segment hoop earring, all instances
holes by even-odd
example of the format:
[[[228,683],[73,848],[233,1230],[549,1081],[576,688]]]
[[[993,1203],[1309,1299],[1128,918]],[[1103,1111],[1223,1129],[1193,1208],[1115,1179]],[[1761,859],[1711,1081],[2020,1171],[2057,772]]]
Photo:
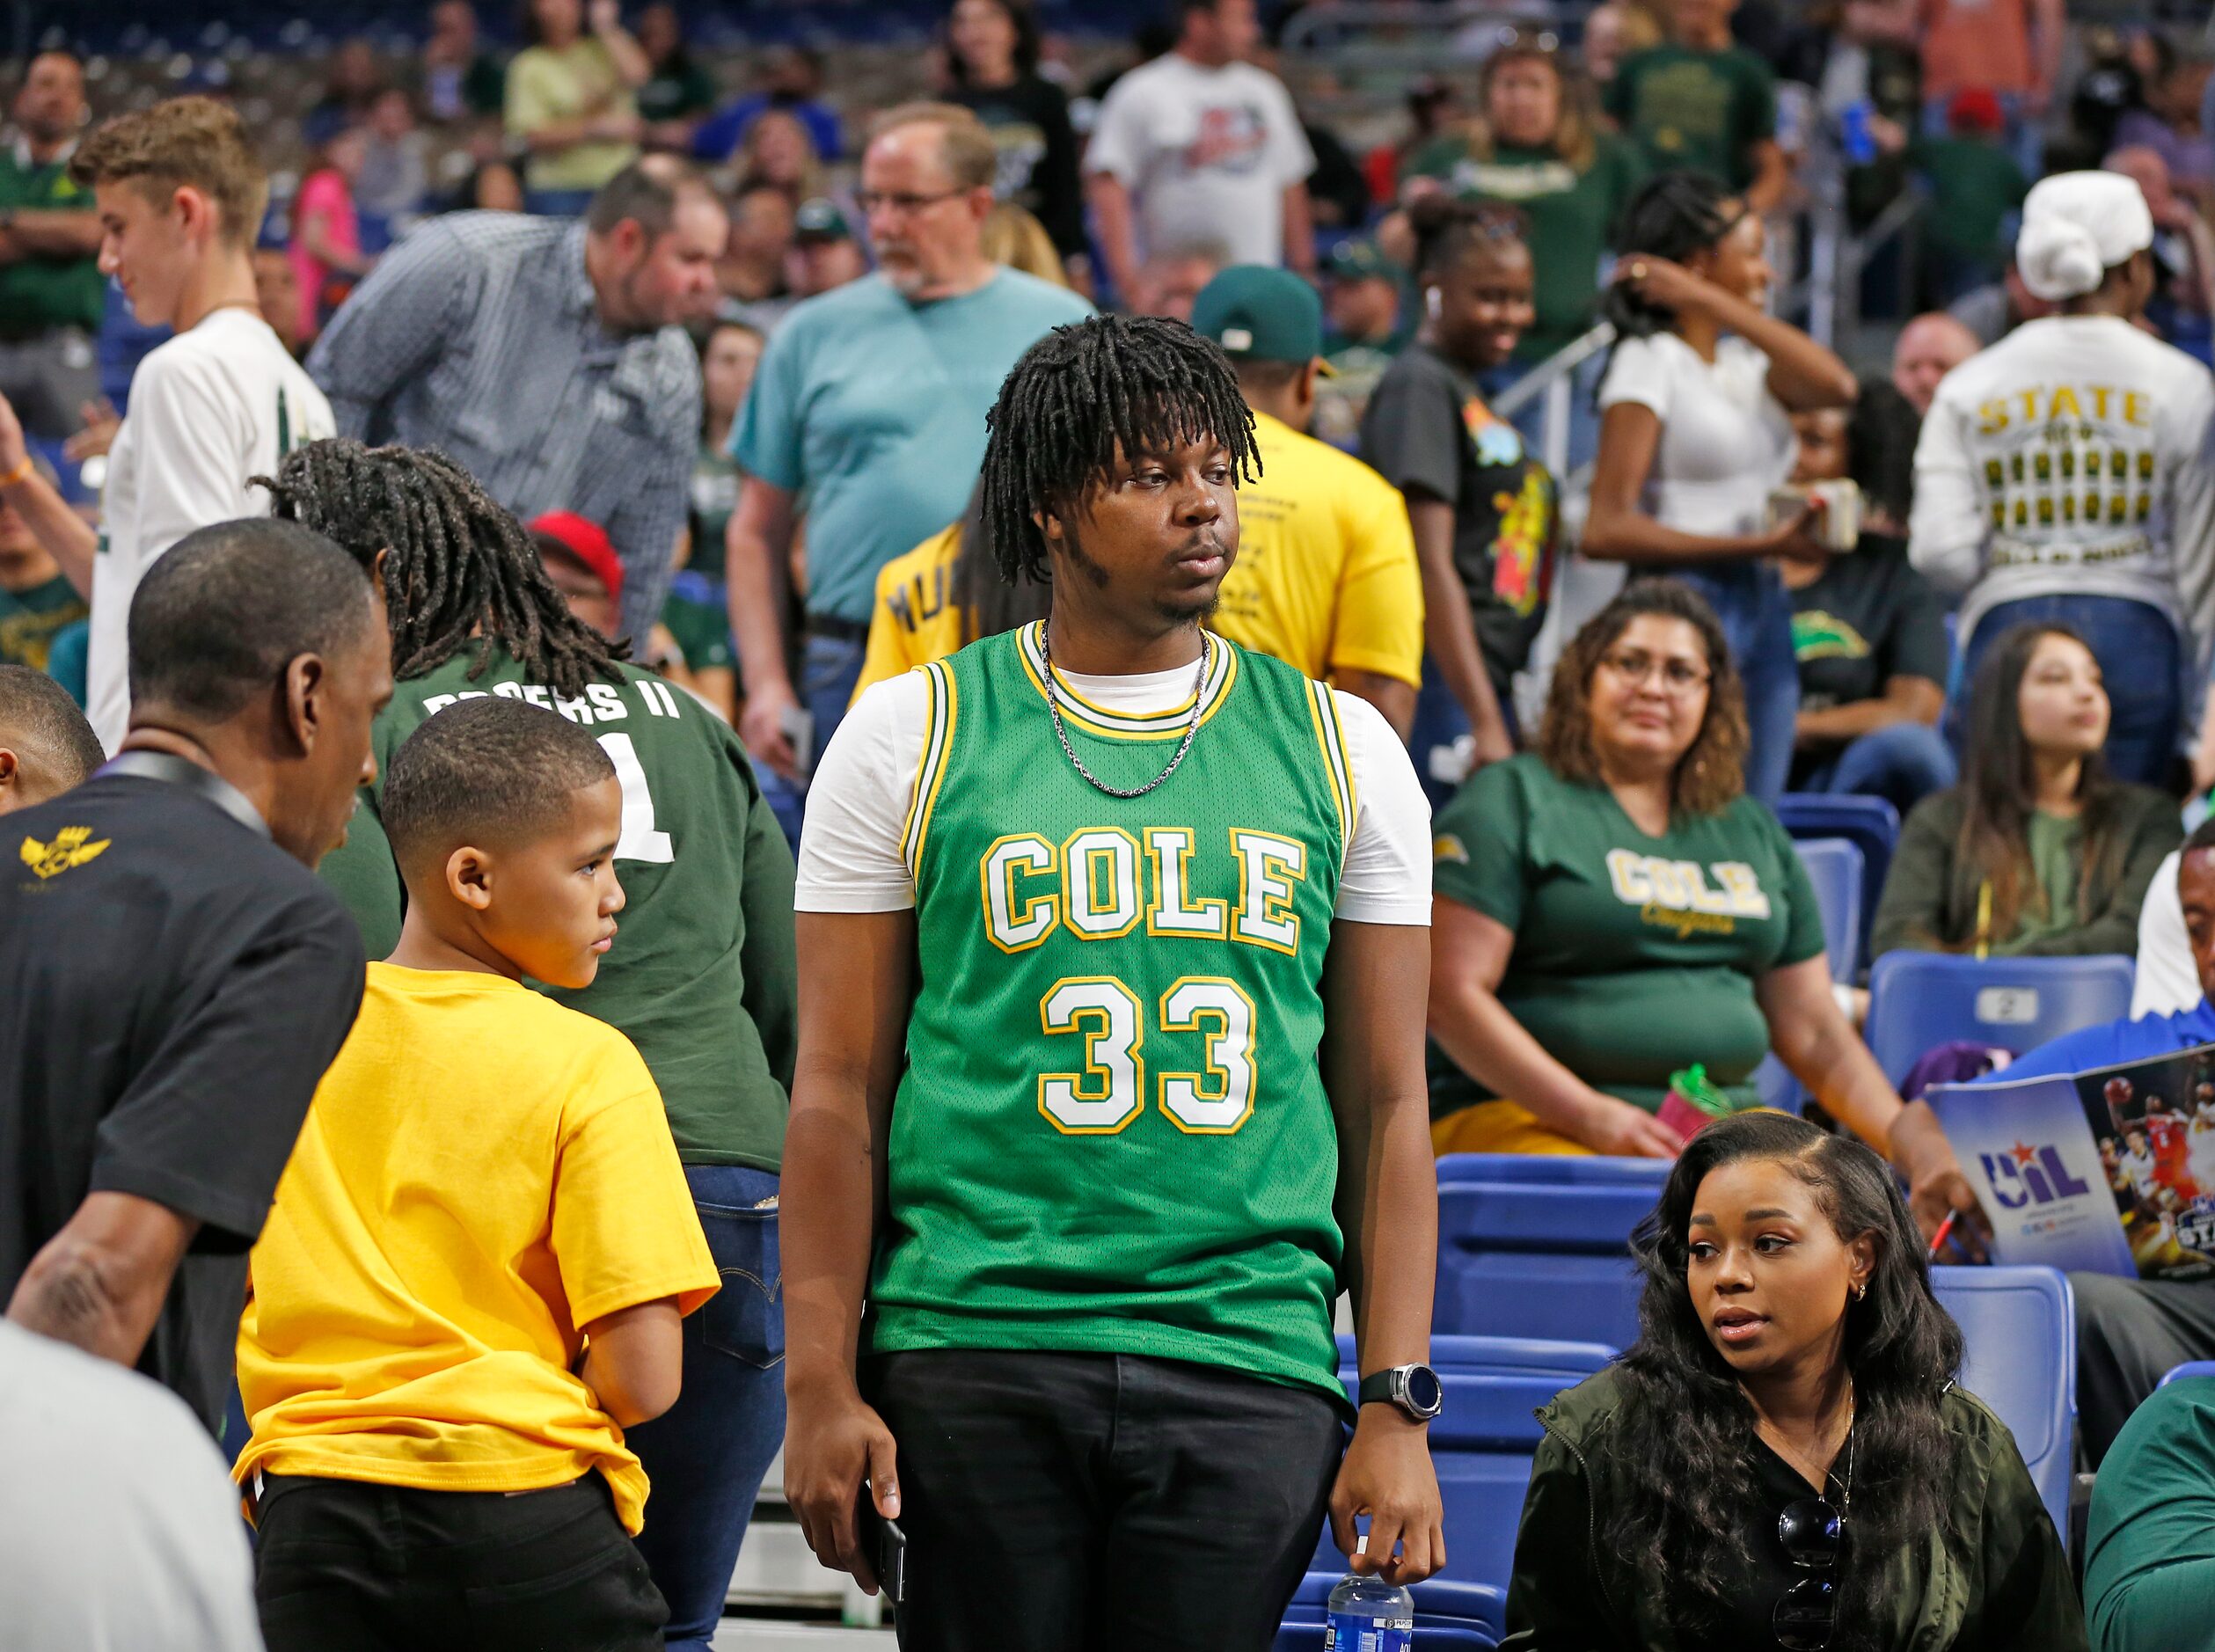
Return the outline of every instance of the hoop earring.
[[[1855,1284],[1853,1290],[1853,1300],[1857,1303],[1862,1301],[1866,1297],[1868,1290],[1868,1284],[1865,1280]]]

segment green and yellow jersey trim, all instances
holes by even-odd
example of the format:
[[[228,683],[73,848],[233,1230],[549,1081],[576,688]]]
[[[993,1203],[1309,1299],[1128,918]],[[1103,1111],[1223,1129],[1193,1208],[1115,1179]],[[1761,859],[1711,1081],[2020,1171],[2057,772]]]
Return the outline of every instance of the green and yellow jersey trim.
[[[1064,721],[1098,737],[1130,740],[1181,740],[1189,722],[1195,701],[1188,696],[1172,707],[1154,713],[1136,715],[1090,703],[1071,685],[1066,673],[1055,667],[1056,695]],[[1199,692],[1202,725],[1212,719],[1226,702],[1239,670],[1237,647],[1215,636],[1209,674]],[[1046,662],[1040,640],[1042,625],[1035,621],[1020,630],[1019,652],[1027,675],[1042,699],[1046,698]]]
[[[911,875],[919,878],[922,850],[946,771],[959,708],[954,674],[949,662],[939,660],[917,669],[925,676],[928,692],[926,737],[917,770],[902,838],[902,857]]]
[[[1357,793],[1354,768],[1339,711],[1329,685],[1311,679],[1307,684],[1311,713],[1341,829],[1341,847],[1350,844],[1357,810]]]

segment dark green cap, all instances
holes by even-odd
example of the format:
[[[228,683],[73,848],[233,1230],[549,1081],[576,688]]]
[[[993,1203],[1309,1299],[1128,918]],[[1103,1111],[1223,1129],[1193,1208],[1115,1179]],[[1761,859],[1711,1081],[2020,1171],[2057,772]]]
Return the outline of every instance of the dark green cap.
[[[1192,329],[1218,344],[1228,355],[1268,361],[1304,363],[1319,358],[1322,353],[1323,316],[1320,298],[1305,280],[1285,270],[1257,265],[1225,267],[1203,288],[1194,303]]]
[[[804,201],[796,211],[794,217],[794,238],[823,240],[852,239],[852,231],[844,215],[836,201],[827,197],[815,197]]]
[[[1398,265],[1385,255],[1373,241],[1350,240],[1340,244],[1332,252],[1327,263],[1327,272],[1332,277],[1341,280],[1384,279],[1398,283],[1403,277]]]

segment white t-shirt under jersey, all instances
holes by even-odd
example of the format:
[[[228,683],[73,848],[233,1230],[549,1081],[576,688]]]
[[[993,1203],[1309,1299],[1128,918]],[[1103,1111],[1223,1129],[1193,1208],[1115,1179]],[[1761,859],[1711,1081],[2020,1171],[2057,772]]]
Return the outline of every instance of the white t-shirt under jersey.
[[[113,442],[102,501],[102,537],[94,568],[88,668],[88,717],[106,749],[114,751],[127,729],[128,711],[127,624],[131,598],[147,568],[179,538],[201,526],[267,513],[268,496],[246,486],[249,476],[273,473],[283,453],[307,442],[336,435],[336,423],[326,398],[259,314],[238,307],[220,308],[145,356],[132,378],[128,413]]]
[[[908,910],[915,904],[915,886],[901,853],[903,830],[927,733],[928,691],[923,673],[913,671],[869,687],[843,719],[810,783],[798,866],[796,909],[818,912],[879,912]],[[1374,705],[1354,696],[1333,691],[1355,773],[1358,811],[1339,881],[1335,917],[1361,923],[1428,926],[1431,910],[1429,809],[1405,749]],[[1158,713],[1188,699],[1194,670],[1188,665],[1167,672],[1109,676],[1059,673],[1076,693],[1100,706],[1129,714]],[[1195,737],[1195,750],[1215,730],[1203,726]],[[1042,726],[1049,715],[1042,699],[1036,709]],[[1163,742],[1163,762],[1174,747]]]
[[[2186,625],[2204,648],[2215,634],[2215,385],[2205,366],[2116,317],[2051,317],[2030,321],[1946,375],[1923,423],[1916,452],[1910,559],[1943,593],[1966,592],[1959,618],[1964,642],[1985,611],[1999,603],[2053,595],[2102,595],[2149,603]]]

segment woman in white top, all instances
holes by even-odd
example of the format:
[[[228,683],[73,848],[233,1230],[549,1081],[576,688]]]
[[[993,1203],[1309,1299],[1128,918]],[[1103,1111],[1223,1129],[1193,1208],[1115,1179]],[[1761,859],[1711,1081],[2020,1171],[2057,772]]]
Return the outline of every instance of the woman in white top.
[[[1851,404],[1857,391],[1853,373],[1834,354],[1759,307],[1772,281],[1762,219],[1710,179],[1676,172],[1654,178],[1631,200],[1619,230],[1617,283],[1602,303],[1619,336],[1600,389],[1601,439],[1582,548],[1585,555],[1686,578],[1716,610],[1744,683],[1751,739],[1746,764],[1746,790],[1772,805],[1783,790],[1792,755],[1798,692],[1788,598],[1768,558],[1819,560],[1828,555],[1811,531],[1812,512],[1768,527],[1767,498],[1791,472],[1796,449],[1790,415]]]
[[[2106,764],[2118,779],[2164,783],[2182,734],[2186,663],[2215,632],[2215,387],[2206,367],[2136,325],[2154,286],[2152,217],[2137,184],[2116,173],[2077,172],[2044,179],[2027,197],[2016,263],[2031,294],[2060,305],[2059,314],[2026,323],[1942,379],[1919,435],[1910,560],[1943,592],[1964,594],[1960,612],[1965,671],[1972,674],[1987,645],[2019,624],[2064,625],[2081,636],[2099,662],[2113,705]]]

